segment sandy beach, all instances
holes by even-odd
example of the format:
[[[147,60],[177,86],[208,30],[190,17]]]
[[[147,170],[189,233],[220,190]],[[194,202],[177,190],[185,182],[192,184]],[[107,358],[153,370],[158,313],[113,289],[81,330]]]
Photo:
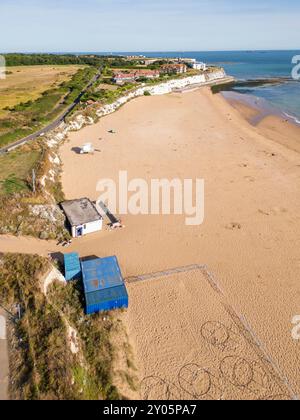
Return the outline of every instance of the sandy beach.
[[[136,346],[142,376],[140,394],[142,399],[151,400],[166,400],[171,399],[188,400],[192,399],[229,400],[286,399],[293,398],[293,391],[284,383],[286,379],[279,373],[275,364],[264,354],[264,350],[246,324],[244,319],[235,311],[205,268],[197,268],[166,276],[156,277],[146,281],[140,281],[127,284],[132,303],[124,317]]]
[[[250,106],[246,103],[233,99],[229,101],[232,106],[239,111],[240,114],[248,121],[259,128],[259,132],[267,138],[271,140],[279,143],[290,149],[300,153],[300,144],[299,140],[300,126],[290,122],[290,121],[279,116],[273,115],[268,113],[264,116],[264,112]],[[257,123],[254,122],[258,119]]]
[[[298,129],[271,117],[256,127],[251,126],[239,111],[226,102],[220,95],[212,95],[208,87],[191,92],[136,99],[115,113],[102,119],[96,124],[70,134],[69,139],[61,148],[63,167],[62,182],[67,199],[83,197],[97,199],[96,183],[103,178],[118,179],[119,170],[128,170],[129,178],[142,178],[148,181],[152,178],[203,178],[205,182],[205,220],[201,226],[185,226],[185,216],[121,216],[126,228],[118,231],[107,230],[74,241],[69,251],[77,250],[81,256],[95,255],[99,257],[117,255],[125,278],[194,264],[205,265],[216,280],[223,294],[222,302],[234,309],[247,326],[243,334],[250,353],[254,350],[248,335],[255,336],[265,360],[270,360],[286,396],[286,391],[290,398],[300,395],[299,354],[300,343],[292,338],[292,318],[300,313],[300,224],[299,207],[300,156],[296,142]],[[198,327],[209,320],[225,324],[228,329],[235,331],[236,323],[213,293],[202,285],[197,292],[197,279],[170,277],[170,287],[165,280],[129,285],[130,309],[125,317],[135,354],[141,380],[160,369],[160,377],[173,383],[180,367],[190,364],[199,365],[196,352],[186,353],[185,330],[192,331],[192,335],[200,334]],[[83,156],[76,153],[77,148],[88,141],[93,143],[97,150],[94,155]],[[154,346],[149,340],[153,332],[164,358],[145,351],[145,346]],[[234,398],[251,397],[230,389],[221,395]],[[281,390],[268,387],[271,393],[264,392],[255,397],[272,397]],[[218,365],[212,351],[209,365],[218,370]],[[208,352],[199,335],[200,355]],[[14,251],[18,250],[18,239],[8,244]],[[48,244],[42,251],[54,251],[56,244]],[[36,241],[31,250],[39,253],[40,242]],[[172,327],[177,338],[175,343],[169,339]],[[6,251],[5,241],[0,241],[0,251]],[[182,334],[179,330],[183,318],[185,323]],[[28,248],[25,242],[19,243],[22,249]],[[174,317],[172,324],[167,323],[170,316]],[[174,364],[174,353],[179,362]],[[117,134],[108,134],[112,128]],[[159,318],[154,314],[159,308]],[[218,391],[213,397],[220,397]],[[242,369],[250,367],[242,364]]]
[[[219,95],[213,96],[208,88],[189,93],[136,99],[114,114],[102,119],[98,124],[70,134],[70,141],[62,145],[61,154],[64,165],[62,181],[67,198],[86,196],[97,199],[96,184],[100,178],[117,179],[119,170],[128,170],[129,178],[203,178],[205,182],[205,220],[203,225],[196,227],[185,226],[184,216],[126,216],[122,219],[127,228],[116,232],[107,231],[76,241],[72,246],[84,255],[104,256],[112,254],[118,255],[125,277],[193,264],[205,264],[218,280],[226,298],[245,318],[282,374],[287,377],[294,392],[300,394],[299,355],[299,342],[292,340],[292,318],[300,312],[300,256],[299,252],[300,238],[299,195],[300,155],[293,150],[280,144],[281,133],[264,127],[253,127]],[[151,331],[154,321],[163,341],[165,332],[150,314],[152,305],[142,307],[149,324],[131,334],[142,374],[148,363],[147,356],[139,346],[136,335],[145,336]],[[99,151],[92,156],[80,156],[72,150],[87,141],[92,141]],[[146,303],[148,292],[146,286],[140,290],[139,300]],[[293,136],[294,128],[285,125],[283,137]],[[117,130],[113,136],[107,132],[111,129]],[[135,325],[135,320],[130,320],[128,326]],[[136,312],[132,309],[131,316],[136,317]],[[180,318],[180,309],[176,312]]]

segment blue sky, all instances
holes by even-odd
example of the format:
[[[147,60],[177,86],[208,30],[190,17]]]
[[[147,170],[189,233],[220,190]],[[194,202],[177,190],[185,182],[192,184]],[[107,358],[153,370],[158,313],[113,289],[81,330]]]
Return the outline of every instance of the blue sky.
[[[300,49],[300,0],[117,0],[0,0],[0,52],[42,51],[159,51],[185,51],[263,49]]]

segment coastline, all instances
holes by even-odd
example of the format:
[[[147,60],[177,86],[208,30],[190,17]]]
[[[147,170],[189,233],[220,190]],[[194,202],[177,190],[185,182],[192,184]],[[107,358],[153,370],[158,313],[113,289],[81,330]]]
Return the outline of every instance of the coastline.
[[[193,264],[205,264],[216,279],[231,306],[244,317],[263,345],[266,353],[289,381],[294,391],[300,393],[300,381],[294,367],[299,362],[298,343],[291,339],[291,319],[299,310],[299,284],[300,268],[298,251],[299,237],[299,198],[297,182],[300,173],[299,156],[290,144],[285,148],[275,135],[265,136],[262,129],[251,125],[221,95],[213,95],[208,87],[189,92],[138,98],[98,122],[79,131],[69,133],[69,139],[59,148],[63,166],[62,181],[67,200],[86,196],[94,200],[99,197],[95,187],[100,179],[107,178],[117,181],[119,170],[128,170],[128,178],[141,178],[149,182],[153,178],[200,178],[205,180],[205,221],[201,226],[189,227],[184,224],[184,216],[121,215],[126,228],[115,233],[108,230],[74,241],[69,250],[79,252],[81,256],[95,255],[100,256],[117,255],[125,277],[160,271]],[[149,315],[147,307],[143,307],[142,313],[147,319],[147,330],[131,330],[136,324],[134,307],[125,318],[142,378],[149,373],[168,377],[168,364],[158,370],[154,360],[142,351],[138,343],[154,329],[156,342],[163,354],[169,351],[168,343],[164,342],[165,334]],[[75,154],[74,149],[79,147],[88,139],[100,150],[93,155],[85,156]],[[178,341],[177,356],[182,364],[195,362],[195,347],[187,355]],[[146,285],[138,296],[141,302],[146,301],[149,290]],[[178,311],[173,316],[181,318],[188,320],[189,314]],[[184,293],[189,306],[189,290],[186,286]],[[214,321],[223,322],[216,312]],[[208,296],[206,303],[214,305]],[[115,135],[108,133],[113,128]]]
[[[284,118],[282,112],[278,111],[276,112],[273,107],[267,106],[265,101],[260,101],[259,98],[254,97],[250,97],[250,95],[239,94],[227,95],[228,91],[226,94],[220,93],[220,94],[226,101],[229,104],[250,124],[260,132],[265,137],[286,147],[299,153],[300,153],[300,125],[295,122],[293,118]]]
[[[189,363],[197,363],[206,344],[199,342],[201,324],[205,322],[219,322],[235,333],[236,325],[231,313],[223,310],[223,301],[250,326],[245,335],[255,334],[264,350],[258,349],[260,358],[257,362],[251,351],[244,352],[245,343],[241,343],[239,358],[249,358],[249,364],[257,365],[267,356],[280,373],[278,378],[268,364],[259,364],[259,371],[263,379],[271,383],[275,374],[283,389],[250,390],[245,397],[256,399],[300,394],[300,380],[295,367],[299,362],[298,343],[291,338],[291,320],[299,311],[300,277],[299,246],[299,211],[300,201],[297,182],[300,174],[299,154],[295,152],[285,125],[273,129],[271,120],[268,134],[263,132],[266,127],[251,125],[242,114],[220,95],[213,95],[208,87],[182,93],[176,92],[166,95],[136,98],[114,112],[78,131],[68,132],[68,140],[60,144],[60,154],[63,164],[62,183],[67,200],[87,196],[92,199],[99,198],[95,187],[100,178],[116,179],[120,170],[128,170],[129,178],[141,178],[148,181],[153,178],[200,178],[205,180],[205,221],[201,226],[187,227],[182,216],[125,215],[121,217],[127,228],[113,232],[107,229],[95,234],[74,240],[67,252],[78,252],[81,257],[117,255],[125,278],[194,264],[205,265],[221,291],[218,296],[207,287],[206,276],[195,274],[165,280],[129,286],[129,297],[134,304],[124,317],[141,379],[149,374],[172,380],[179,367]],[[4,237],[0,241],[0,251],[16,250],[47,253],[61,250],[55,243],[22,238]],[[79,155],[74,151],[88,140],[96,146],[97,152],[93,155]],[[169,318],[177,325],[179,333],[175,347],[166,332],[170,331]],[[147,337],[153,337],[151,343],[159,354],[165,355],[158,362],[148,350]],[[218,356],[211,351],[206,367],[217,367]],[[176,347],[176,364],[170,365],[168,358]],[[156,303],[161,301],[159,322],[153,315],[156,311]],[[198,323],[192,322],[188,308],[193,308],[193,317]],[[187,349],[184,345],[188,331],[190,344]],[[255,111],[243,108],[250,118]],[[167,282],[173,280],[176,290],[170,288]],[[280,142],[279,132],[286,140],[287,145]],[[211,312],[202,311],[205,304]],[[232,393],[237,399],[244,395]],[[108,133],[113,128],[116,134]]]

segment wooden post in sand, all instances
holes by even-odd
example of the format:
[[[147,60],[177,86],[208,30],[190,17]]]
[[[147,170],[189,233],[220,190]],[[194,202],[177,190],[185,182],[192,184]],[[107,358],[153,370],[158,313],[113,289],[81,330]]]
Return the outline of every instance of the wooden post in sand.
[[[32,188],[34,195],[36,192],[36,176],[34,168],[32,171]]]

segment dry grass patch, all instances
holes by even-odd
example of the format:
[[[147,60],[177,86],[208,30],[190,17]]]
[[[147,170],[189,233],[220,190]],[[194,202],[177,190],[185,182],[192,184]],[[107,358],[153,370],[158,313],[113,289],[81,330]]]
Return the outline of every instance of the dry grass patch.
[[[13,194],[11,193],[29,191],[28,177],[31,171],[34,167],[41,156],[41,151],[39,148],[33,149],[26,149],[22,149],[13,151],[11,153],[1,156],[0,157],[0,195]]]
[[[23,102],[32,101],[36,100],[42,93],[51,88],[54,88],[63,82],[69,80],[82,66],[21,66],[19,67],[10,67],[5,80],[0,80],[0,116],[4,116],[8,113],[3,109],[7,107],[12,107]]]
[[[57,282],[48,287],[48,296],[44,295],[42,288],[43,280],[53,267],[48,259],[33,255],[7,254],[0,256],[0,300],[10,311],[13,318],[9,334],[10,360],[10,395],[12,399],[33,400],[64,400],[121,399],[126,398],[115,384],[114,364],[119,350],[126,358],[130,357],[130,352],[126,345],[126,335],[124,335],[118,312],[86,316],[83,310],[81,283],[72,282],[66,285]],[[130,374],[132,370],[124,369],[117,373],[134,388],[134,381]],[[73,352],[68,331],[71,327],[76,332],[78,351]],[[124,346],[118,348],[115,339],[115,335],[125,338]],[[17,315],[16,305],[20,305],[20,320]]]

